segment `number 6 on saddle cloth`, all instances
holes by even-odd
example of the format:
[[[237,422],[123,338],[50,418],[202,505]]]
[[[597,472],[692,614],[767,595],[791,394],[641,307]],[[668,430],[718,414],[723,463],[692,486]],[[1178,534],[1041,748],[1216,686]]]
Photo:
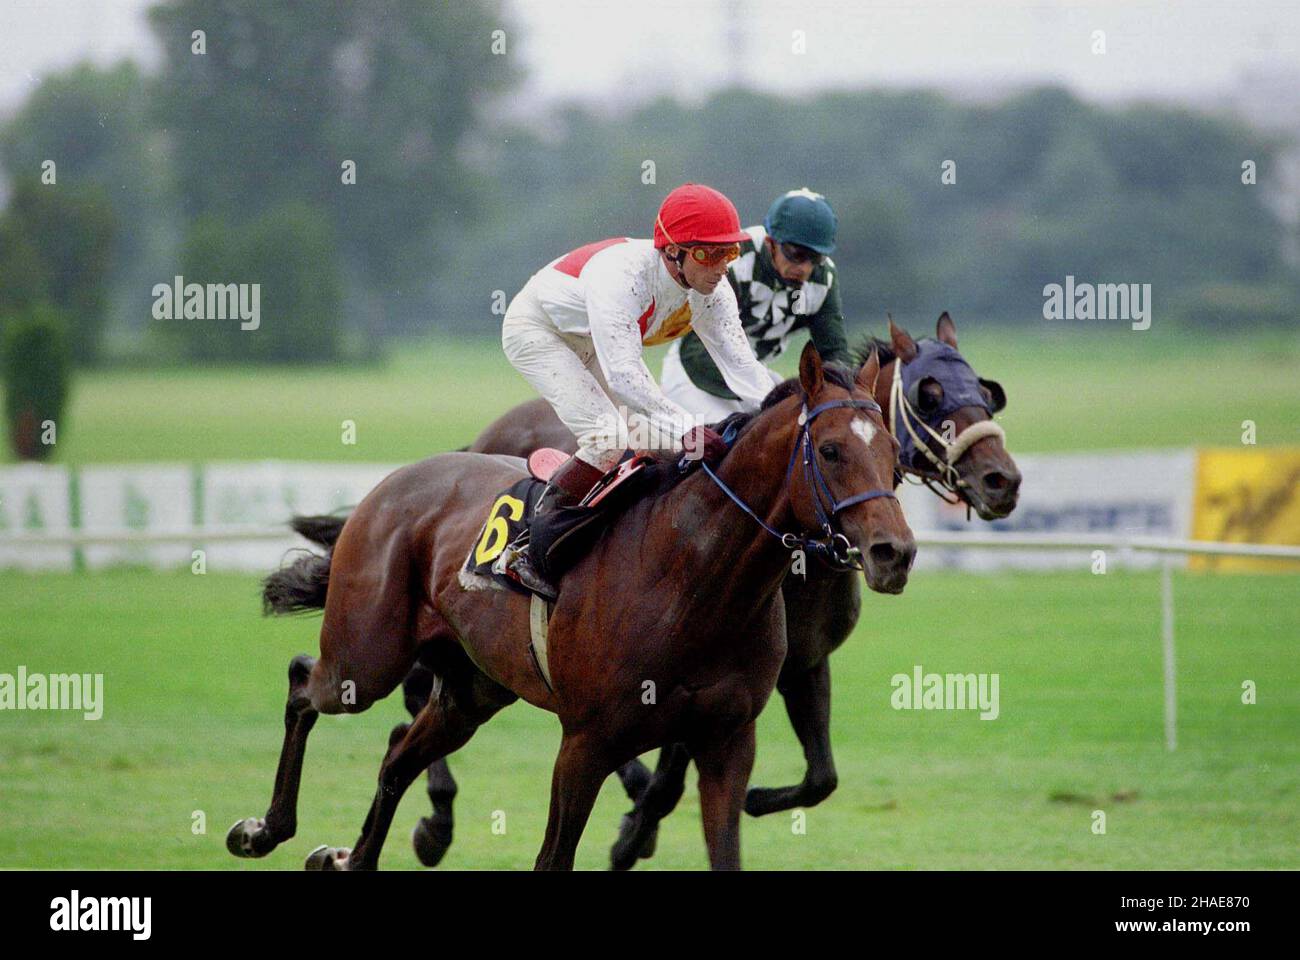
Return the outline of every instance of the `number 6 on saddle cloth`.
[[[498,570],[500,555],[526,530],[533,565],[549,579],[556,580],[577,561],[596,540],[612,518],[646,489],[653,471],[645,469],[656,462],[653,458],[626,453],[618,465],[601,479],[578,505],[554,509],[534,520],[535,507],[550,475],[569,456],[559,451],[542,448],[527,458],[531,476],[518,481],[495,500],[465,567],[467,572],[491,578],[506,587],[526,595],[530,593],[520,582]]]

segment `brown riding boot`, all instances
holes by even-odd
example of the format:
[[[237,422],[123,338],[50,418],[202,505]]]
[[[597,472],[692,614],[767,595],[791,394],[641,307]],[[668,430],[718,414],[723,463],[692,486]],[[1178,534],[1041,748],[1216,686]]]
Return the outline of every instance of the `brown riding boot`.
[[[599,469],[571,455],[552,475],[535,508],[533,519],[560,508],[577,505],[604,475]],[[532,561],[527,542],[516,549],[507,548],[503,555],[506,559],[502,568],[530,590],[552,603],[559,595],[556,586],[539,572]]]

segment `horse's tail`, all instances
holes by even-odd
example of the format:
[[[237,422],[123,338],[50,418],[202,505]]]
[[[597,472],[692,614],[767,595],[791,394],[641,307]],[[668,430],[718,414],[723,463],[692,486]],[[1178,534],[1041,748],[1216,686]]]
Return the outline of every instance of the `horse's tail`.
[[[316,516],[294,516],[289,524],[293,530],[305,538],[324,547],[331,549],[336,541],[346,521],[346,517],[339,517],[330,515]]]
[[[292,564],[272,573],[264,579],[262,595],[264,615],[289,614],[324,608],[326,598],[333,548],[346,521],[345,517],[323,516],[300,516],[292,518],[291,527],[302,536],[326,548],[326,554],[306,553]]]

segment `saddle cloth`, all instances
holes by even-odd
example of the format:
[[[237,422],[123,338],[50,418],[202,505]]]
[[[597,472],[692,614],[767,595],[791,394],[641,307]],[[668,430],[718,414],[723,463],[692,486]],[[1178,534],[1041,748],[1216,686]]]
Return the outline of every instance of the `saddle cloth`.
[[[644,457],[627,457],[596,484],[580,505],[552,510],[534,524],[536,505],[546,485],[541,478],[547,478],[568,456],[557,451],[539,450],[527,459],[532,476],[518,480],[494,500],[465,565],[466,572],[492,579],[500,585],[525,595],[531,592],[514,578],[493,569],[502,553],[528,529],[533,564],[553,578],[557,578],[577,561],[596,540],[605,527],[599,520],[608,520],[620,509],[634,500],[637,493],[645,488],[643,469],[652,460]]]
[[[503,586],[528,596],[529,592],[521,583],[506,575],[493,572],[493,565],[500,555],[531,525],[536,505],[547,484],[531,476],[516,482],[494,500],[465,565],[466,572],[492,579]]]

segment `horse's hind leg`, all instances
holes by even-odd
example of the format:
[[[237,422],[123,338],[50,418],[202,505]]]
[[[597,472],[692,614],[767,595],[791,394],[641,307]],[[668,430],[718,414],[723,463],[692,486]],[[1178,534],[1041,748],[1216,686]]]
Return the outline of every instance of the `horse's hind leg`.
[[[319,847],[308,858],[306,868],[328,870],[362,870],[375,869],[394,814],[406,790],[424,768],[464,745],[480,725],[516,697],[473,668],[473,677],[462,674],[456,684],[444,677],[435,679],[433,695],[411,725],[400,725],[393,731],[388,752],[381,766],[377,791],[354,849]]]
[[[630,813],[625,815],[620,825],[619,837],[611,849],[611,870],[629,870],[638,858],[647,858],[653,855],[659,823],[672,812],[683,793],[690,755],[683,744],[673,744],[662,747],[656,770]]]
[[[239,857],[261,857],[267,855],[280,843],[294,836],[296,829],[296,808],[303,761],[308,736],[319,715],[307,693],[308,680],[317,662],[312,657],[302,654],[292,659],[289,668],[289,691],[285,712],[285,737],[276,774],[271,805],[264,818],[247,818],[236,823],[227,834],[226,842],[229,852]]]
[[[453,836],[453,803],[458,789],[445,758],[439,758],[428,767],[427,790],[433,809],[432,817],[421,817],[412,833],[412,845],[420,862],[427,867],[438,866],[451,844]],[[408,675],[403,685],[406,707],[413,717],[417,716],[429,699],[434,679],[432,670],[418,662]]]
[[[289,692],[285,713],[285,736],[275,780],[271,804],[264,818],[250,818],[237,822],[227,834],[226,843],[231,854],[242,857],[262,857],[295,834],[297,801],[307,738],[320,713],[361,712],[394,688],[412,660],[401,661],[399,652],[387,660],[382,669],[362,668],[343,674],[334,651],[340,646],[328,610],[322,628],[322,655],[319,660],[303,654],[292,659],[289,669]],[[385,638],[385,634],[377,628],[365,635],[373,641]]]
[[[633,810],[623,816],[620,826],[620,835],[630,829],[631,820],[636,812],[636,807],[651,782],[653,775],[651,770],[637,757],[618,767],[616,774],[628,797],[634,804]],[[657,829],[647,837],[638,854],[642,858],[650,858],[654,853],[657,837]],[[661,751],[659,763],[663,762],[663,755]]]
[[[412,844],[419,860],[425,867],[434,867],[440,863],[450,846],[453,838],[453,803],[458,789],[445,758],[440,758],[428,766],[427,791],[433,807],[432,817],[421,817],[412,833]]]
[[[790,720],[804,751],[807,767],[803,781],[798,785],[780,788],[753,788],[748,791],[744,811],[754,816],[800,807],[814,806],[826,798],[838,785],[831,748],[829,724],[831,698],[829,658],[824,656],[814,667],[790,678],[782,677],[777,686],[783,696]]]

